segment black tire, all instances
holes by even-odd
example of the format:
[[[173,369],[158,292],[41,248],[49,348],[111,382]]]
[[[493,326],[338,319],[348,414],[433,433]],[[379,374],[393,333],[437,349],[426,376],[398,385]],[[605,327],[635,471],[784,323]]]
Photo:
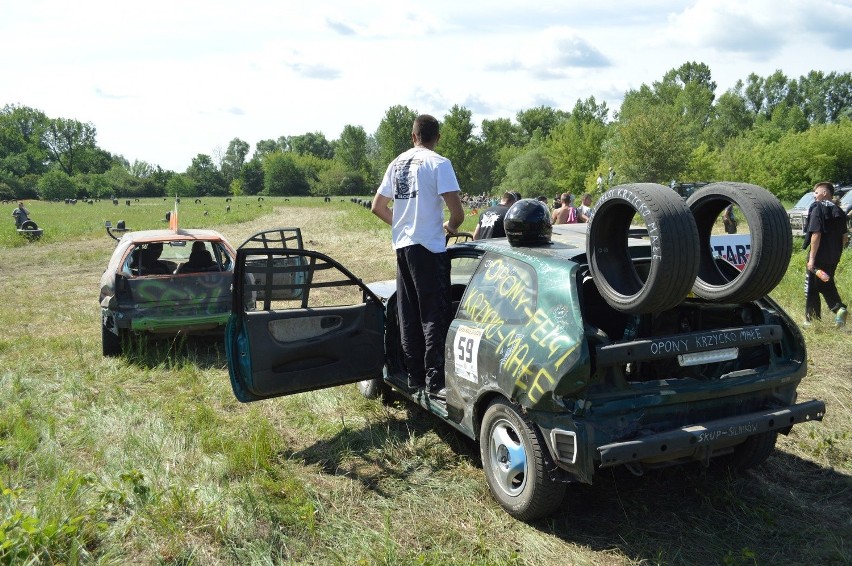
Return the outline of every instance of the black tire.
[[[777,439],[777,432],[773,431],[758,434],[747,438],[746,441],[736,446],[732,454],[721,457],[721,463],[726,466],[729,470],[736,472],[741,472],[758,466],[765,462],[774,450]]]
[[[750,184],[730,182],[720,182],[707,185],[690,196],[687,203],[693,214],[699,234],[700,256],[698,272],[693,289],[695,295],[708,300],[741,303],[753,301],[766,295],[778,285],[786,273],[792,252],[792,233],[787,212],[777,198],[764,188]],[[710,238],[716,219],[732,201],[737,206],[747,221],[751,236],[751,254],[742,272],[731,278],[724,274],[717,264],[710,246]]]
[[[534,426],[505,400],[499,399],[491,403],[484,415],[479,438],[483,470],[491,492],[496,501],[512,516],[519,520],[529,521],[550,515],[561,505],[567,484],[552,480],[546,470],[550,460],[540,434]]]
[[[680,303],[690,291],[698,271],[699,240],[695,221],[684,201],[676,192],[665,186],[651,183],[618,185],[605,193],[592,210],[588,228],[587,251],[589,266],[598,291],[612,308],[628,314],[657,312],[669,309]],[[636,212],[640,214],[647,228],[652,249],[648,277],[643,280],[632,261],[628,246],[628,232]]]
[[[33,221],[31,220],[27,220],[21,224],[21,228],[19,229],[26,230],[37,230],[38,228],[37,224]]]
[[[114,357],[122,355],[122,338],[121,334],[117,335],[113,334],[106,326],[102,324],[102,354],[106,357]]]
[[[363,397],[372,400],[380,398],[387,398],[390,393],[390,389],[381,378],[377,378],[373,379],[363,380],[358,383],[358,388]]]

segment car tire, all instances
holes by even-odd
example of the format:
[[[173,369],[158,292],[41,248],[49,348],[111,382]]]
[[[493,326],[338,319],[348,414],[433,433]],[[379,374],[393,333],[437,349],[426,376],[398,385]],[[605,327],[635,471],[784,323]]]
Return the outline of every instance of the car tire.
[[[22,223],[20,229],[25,230],[37,230],[38,228],[37,224],[33,221],[31,220],[27,220]]]
[[[567,484],[552,480],[547,470],[550,459],[540,434],[533,424],[504,399],[498,399],[491,403],[485,412],[480,430],[480,451],[484,473],[491,492],[496,501],[512,516],[519,520],[529,521],[550,515],[561,505]]]
[[[700,255],[698,272],[693,289],[694,295],[708,300],[741,303],[749,302],[763,297],[778,285],[786,273],[792,253],[792,234],[788,214],[778,199],[764,188],[750,184],[731,182],[721,182],[708,185],[695,192],[687,201],[695,220],[699,235]],[[751,235],[751,252],[743,270],[730,279],[719,267],[710,244],[710,238],[716,219],[730,203],[736,204],[747,221]]]
[[[772,453],[774,451],[778,433],[775,431],[770,431],[751,436],[742,443],[734,447],[734,452],[721,458],[721,463],[734,472],[741,472],[758,466],[765,462]]]
[[[607,303],[618,311],[630,314],[658,312],[674,307],[682,301],[691,290],[698,270],[699,240],[694,218],[683,199],[676,192],[665,186],[651,183],[636,183],[616,186],[606,192],[598,201],[592,211],[588,226],[587,255],[592,276],[598,290]],[[632,260],[628,246],[628,240],[632,221],[638,212],[645,224],[652,248],[647,278],[643,280]]]
[[[102,353],[104,357],[114,357],[122,355],[122,336],[120,332],[118,335],[112,333],[106,326],[102,324]]]
[[[358,383],[358,388],[363,397],[370,400],[374,400],[380,398],[387,398],[390,393],[390,389],[381,378],[377,378],[373,379],[363,380]]]

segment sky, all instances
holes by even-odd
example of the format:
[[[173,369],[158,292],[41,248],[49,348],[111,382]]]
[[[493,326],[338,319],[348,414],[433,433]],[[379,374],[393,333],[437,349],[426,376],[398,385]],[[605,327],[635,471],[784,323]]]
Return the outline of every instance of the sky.
[[[314,132],[336,140],[346,125],[360,126],[373,135],[389,107],[400,105],[441,118],[456,104],[470,110],[476,127],[485,119],[514,118],[520,111],[544,105],[569,112],[579,98],[606,101],[611,114],[620,107],[625,92],[661,80],[665,72],[692,61],[708,64],[719,96],[752,73],[765,77],[779,70],[792,79],[814,71],[852,72],[852,0],[437,0],[281,1],[239,0],[148,0],[134,3],[97,0],[0,0],[0,107],[10,104],[37,108],[51,118],[70,118],[95,126],[98,146],[110,153],[182,173],[199,153],[219,157],[235,137],[248,142],[253,151],[257,141]]]

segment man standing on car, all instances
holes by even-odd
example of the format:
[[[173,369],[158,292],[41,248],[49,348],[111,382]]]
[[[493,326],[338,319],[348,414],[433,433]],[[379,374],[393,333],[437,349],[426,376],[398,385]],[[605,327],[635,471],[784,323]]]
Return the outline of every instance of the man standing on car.
[[[832,201],[835,186],[828,182],[820,182],[814,188],[815,202],[810,206],[805,231],[804,247],[810,246],[807,264],[805,289],[806,299],[806,324],[815,318],[821,319],[821,309],[820,294],[824,298],[831,311],[835,314],[835,326],[840,327],[845,326],[848,314],[846,306],[842,301],[836,286],[834,276],[841,257],[847,231],[846,220],[841,210]]]
[[[501,238],[506,236],[503,221],[506,213],[515,201],[514,193],[506,192],[502,195],[500,203],[489,208],[481,214],[478,223],[473,235],[474,240],[480,239]]]
[[[450,160],[433,151],[440,138],[438,120],[429,115],[420,115],[415,119],[412,130],[413,147],[399,155],[388,167],[372,203],[372,212],[392,227],[392,239],[397,258],[397,300],[401,341],[410,387],[426,387],[431,395],[442,398],[446,395],[444,379],[444,344],[450,321],[450,265],[445,243],[445,232],[455,235],[464,218],[459,185]],[[445,202],[451,217],[445,223],[443,209]]]

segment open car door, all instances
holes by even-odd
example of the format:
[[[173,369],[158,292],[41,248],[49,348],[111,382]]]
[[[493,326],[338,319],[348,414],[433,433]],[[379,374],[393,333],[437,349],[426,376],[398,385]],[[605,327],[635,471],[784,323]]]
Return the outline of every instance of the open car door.
[[[267,247],[260,242],[245,242],[237,252],[232,295],[232,307],[225,338],[230,377],[235,396],[243,403],[381,377],[384,364],[384,307],[380,299],[347,269],[326,255],[314,251],[284,247]]]

